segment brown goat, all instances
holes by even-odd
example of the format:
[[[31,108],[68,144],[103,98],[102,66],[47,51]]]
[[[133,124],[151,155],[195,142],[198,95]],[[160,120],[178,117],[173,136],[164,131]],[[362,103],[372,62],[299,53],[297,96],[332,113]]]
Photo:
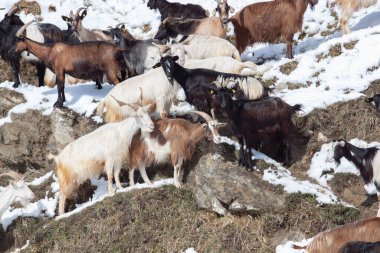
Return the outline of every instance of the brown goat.
[[[220,123],[205,113],[196,111],[195,113],[205,118],[207,124],[193,123],[183,119],[162,119],[154,121],[154,131],[147,136],[140,134],[136,134],[132,140],[129,152],[129,175],[130,185],[134,185],[133,173],[137,167],[145,183],[152,184],[146,174],[145,167],[156,164],[161,164],[169,162],[174,166],[174,182],[176,187],[180,187],[182,173],[181,168],[184,162],[191,159],[198,143],[206,137],[214,138],[214,142],[219,143],[219,138],[218,127],[225,124]]]
[[[50,69],[57,75],[57,82],[58,98],[53,107],[62,107],[65,100],[64,88],[65,74],[68,74],[76,78],[85,79],[95,79],[98,88],[102,88],[100,83],[105,73],[114,85],[119,83],[117,75],[120,70],[119,62],[117,56],[119,52],[125,51],[125,49],[119,48],[112,44],[107,42],[97,41],[71,44],[65,43],[42,44],[29,39],[22,36],[23,31],[32,22],[30,22],[19,29],[16,35],[18,39],[15,51],[18,52],[27,51],[33,54],[38,58]]]
[[[245,7],[234,15],[229,19],[232,23],[236,37],[236,45],[239,52],[242,53],[248,45],[258,42],[264,42],[275,43],[283,36],[287,44],[287,50],[286,55],[289,59],[293,57],[292,50],[293,37],[295,33],[302,29],[303,16],[309,3],[313,7],[319,0],[275,0],[275,1],[255,3]]]
[[[354,223],[346,224],[318,234],[309,245],[302,247],[296,245],[292,245],[294,249],[306,249],[307,253],[337,253],[342,246],[351,241],[358,241],[375,242],[380,241],[380,217],[374,217],[372,218],[365,219]]]

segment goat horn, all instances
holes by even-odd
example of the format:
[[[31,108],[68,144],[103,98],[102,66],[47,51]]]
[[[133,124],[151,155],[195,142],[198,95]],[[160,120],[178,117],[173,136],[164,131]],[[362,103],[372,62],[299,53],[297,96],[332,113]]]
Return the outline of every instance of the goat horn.
[[[20,8],[18,4],[14,4],[16,5],[13,5],[11,9],[8,11],[7,16],[10,16],[16,13]]]
[[[76,15],[77,16],[78,16],[81,10],[87,10],[87,8],[85,7],[81,7],[77,10]]]
[[[137,103],[132,104],[123,102],[115,98],[114,96],[110,95],[120,106],[127,106],[131,107],[134,111],[137,111],[139,106],[140,105],[136,105]]]
[[[209,122],[213,120],[211,117],[211,116],[204,112],[198,111],[191,111],[191,112],[199,115],[204,118],[207,122]]]
[[[22,34],[31,23],[35,22],[35,20],[33,20],[23,25],[17,32],[15,36],[19,38],[19,36],[20,38]]]
[[[116,25],[116,28],[118,28],[122,25],[125,25],[125,23],[120,23]]]
[[[215,110],[213,107],[211,110],[211,113],[213,120],[217,120],[215,116]]]
[[[0,178],[1,177],[7,176],[10,177],[15,180],[18,181],[23,179],[22,175],[16,172],[12,171],[9,172],[0,174]]]

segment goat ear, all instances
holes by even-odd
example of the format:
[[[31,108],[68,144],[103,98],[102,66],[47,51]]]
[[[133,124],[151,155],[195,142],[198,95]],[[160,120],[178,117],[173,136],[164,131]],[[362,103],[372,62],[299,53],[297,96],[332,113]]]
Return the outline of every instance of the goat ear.
[[[84,10],[81,15],[82,16],[80,16],[82,20],[87,14],[87,10]]]
[[[152,67],[153,69],[154,67],[154,69],[162,66],[160,62],[159,62]]]
[[[228,125],[227,123],[219,123],[218,121],[217,125],[218,129],[220,127],[224,127]]]
[[[69,21],[69,18],[65,16],[61,16],[64,21],[67,22]]]
[[[172,57],[172,60],[175,61],[179,60],[179,56],[176,55]]]
[[[216,10],[215,8],[212,12],[212,16],[215,16],[216,14]]]
[[[236,12],[235,11],[235,9],[234,8],[230,6],[230,13]]]

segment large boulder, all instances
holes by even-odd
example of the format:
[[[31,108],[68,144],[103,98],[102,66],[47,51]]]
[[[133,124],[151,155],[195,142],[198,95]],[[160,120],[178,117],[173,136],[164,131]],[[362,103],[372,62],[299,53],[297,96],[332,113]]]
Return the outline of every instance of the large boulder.
[[[185,181],[190,185],[194,192],[197,204],[201,208],[216,212],[221,215],[225,215],[229,213],[246,213],[256,215],[264,212],[282,209],[284,205],[285,198],[283,194],[279,194],[274,191],[267,182],[263,181],[261,175],[257,173],[247,171],[245,168],[238,166],[233,149],[225,145],[216,145],[203,142],[199,150],[195,156],[195,160],[189,167],[190,171]]]

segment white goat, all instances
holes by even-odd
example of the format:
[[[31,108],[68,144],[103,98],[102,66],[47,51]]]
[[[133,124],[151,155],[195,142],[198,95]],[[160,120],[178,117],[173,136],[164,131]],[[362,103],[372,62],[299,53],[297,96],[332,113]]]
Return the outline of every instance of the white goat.
[[[184,61],[184,67],[190,69],[202,68],[211,69],[220,72],[234,74],[253,76],[260,73],[257,70],[257,65],[251,61],[241,62],[230,57],[223,56],[221,57],[215,57],[204,59],[189,59]]]
[[[131,112],[130,107],[125,105],[140,102],[144,105],[151,105],[151,111],[157,110],[160,114],[161,118],[166,118],[169,113],[170,108],[179,88],[180,88],[178,84],[171,84],[168,80],[162,68],[161,67],[153,69],[141,75],[130,78],[119,84],[112,89],[98,106],[97,111],[97,115],[101,116],[104,112],[104,118],[105,122],[117,122],[122,120]]]
[[[128,156],[131,142],[134,135],[141,129],[142,134],[148,133],[153,131],[154,125],[147,112],[149,106],[137,108],[137,111],[133,112],[130,117],[120,122],[116,123],[105,124],[94,131],[82,137],[67,145],[58,156],[48,155],[49,160],[54,158],[56,165],[56,169],[59,180],[60,189],[59,196],[59,214],[63,214],[64,212],[66,198],[69,198],[79,185],[89,178],[98,175],[103,172],[107,172],[108,182],[108,189],[110,196],[115,193],[112,183],[113,174],[114,174],[117,187],[121,188],[119,174],[122,164]]]
[[[12,172],[0,174],[0,177],[4,176],[8,176],[15,180],[16,181],[10,181],[10,184],[6,187],[0,193],[0,219],[4,213],[8,208],[14,201],[20,201],[23,206],[26,206],[29,202],[30,200],[34,199],[34,195],[33,193],[22,178],[21,175],[15,172],[11,171]]]
[[[344,34],[350,33],[351,31],[348,25],[348,22],[351,17],[353,12],[358,10],[362,8],[366,8],[376,3],[378,1],[376,0],[338,0],[337,2],[338,4],[341,8],[343,12],[340,21],[340,25],[342,30]]]
[[[208,36],[190,35],[184,42],[176,44],[170,45],[157,45],[160,49],[162,54],[166,54],[175,55],[179,56],[179,64],[183,65],[186,59],[204,59],[213,57],[224,56],[230,57],[236,60],[241,61],[240,55],[238,51],[235,46],[226,40],[216,37]]]

